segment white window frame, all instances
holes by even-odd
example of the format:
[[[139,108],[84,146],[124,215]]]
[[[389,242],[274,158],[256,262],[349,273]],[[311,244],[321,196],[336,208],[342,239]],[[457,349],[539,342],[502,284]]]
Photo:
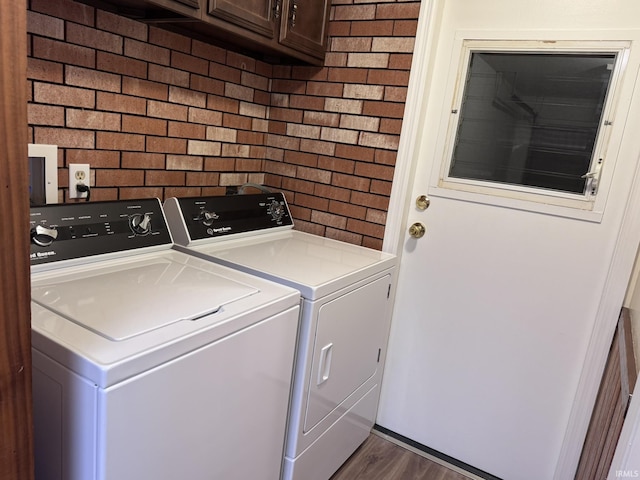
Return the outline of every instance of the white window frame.
[[[606,156],[611,136],[611,124],[621,88],[622,79],[629,57],[631,42],[612,40],[500,40],[469,38],[458,32],[453,52],[460,51],[457,63],[453,57],[448,77],[450,88],[448,97],[453,99],[443,110],[443,121],[447,124],[446,137],[437,143],[443,146],[439,173],[432,176],[430,195],[490,204],[598,222],[602,220],[603,212],[615,162],[615,155]],[[518,53],[555,53],[612,54],[616,56],[602,117],[593,151],[592,164],[603,158],[597,192],[592,194],[588,184],[584,194],[559,191],[541,188],[480,180],[457,178],[449,176],[462,102],[471,55],[475,52]]]

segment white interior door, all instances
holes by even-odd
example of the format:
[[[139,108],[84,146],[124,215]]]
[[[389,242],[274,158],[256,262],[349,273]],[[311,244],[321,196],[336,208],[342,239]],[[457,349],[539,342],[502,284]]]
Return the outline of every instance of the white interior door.
[[[568,197],[551,193],[552,201],[543,201],[549,192],[479,184],[462,189],[445,181],[452,149],[451,114],[459,114],[457,100],[463,80],[458,67],[465,40],[573,42],[577,49],[595,40],[637,42],[640,38],[640,5],[634,0],[618,1],[613,9],[609,0],[576,1],[444,0],[425,4],[416,55],[423,63],[414,66],[408,104],[413,117],[405,120],[400,156],[407,155],[406,168],[396,174],[390,216],[401,220],[388,226],[385,248],[401,254],[401,265],[377,423],[395,432],[506,480],[572,479],[607,351],[640,236],[636,207],[640,197],[633,187],[640,147],[640,98],[635,89],[640,53],[635,45],[626,50],[620,78],[605,118],[609,131],[600,137],[598,155],[605,159],[600,176],[601,188],[583,204],[563,201]],[[424,223],[427,232],[422,239],[411,238],[406,231],[413,222]],[[426,194],[432,202],[424,212],[415,207],[415,198]]]

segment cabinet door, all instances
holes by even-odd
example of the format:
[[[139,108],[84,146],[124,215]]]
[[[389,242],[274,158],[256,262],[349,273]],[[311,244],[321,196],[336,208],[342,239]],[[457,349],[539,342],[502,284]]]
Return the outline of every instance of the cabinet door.
[[[273,38],[275,34],[275,25],[273,21],[275,3],[282,0],[209,0],[209,14],[246,29],[255,32],[268,38]]]
[[[315,57],[323,59],[327,48],[328,34],[328,23],[331,5],[331,0],[282,0],[282,14],[280,30],[280,43],[287,46]]]

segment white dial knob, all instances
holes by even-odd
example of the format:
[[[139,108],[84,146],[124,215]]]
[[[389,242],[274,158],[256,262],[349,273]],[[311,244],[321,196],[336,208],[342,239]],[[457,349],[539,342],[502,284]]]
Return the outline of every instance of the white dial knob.
[[[151,232],[151,217],[147,214],[136,214],[131,217],[130,221],[130,225],[133,232],[138,235],[145,235]]]
[[[31,239],[35,244],[43,247],[47,247],[51,245],[58,236],[58,231],[54,228],[48,228],[41,225],[37,225],[36,227],[31,230]]]

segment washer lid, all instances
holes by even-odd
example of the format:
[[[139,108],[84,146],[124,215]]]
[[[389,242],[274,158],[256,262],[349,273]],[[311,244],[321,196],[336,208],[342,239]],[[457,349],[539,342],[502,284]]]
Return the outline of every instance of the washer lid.
[[[43,284],[39,282],[32,286],[32,300],[75,323],[111,340],[120,341],[181,321],[190,321],[218,312],[222,306],[259,292],[255,288],[216,274],[166,259],[154,259],[150,261],[128,263],[123,265],[99,268],[87,272],[60,275]]]

